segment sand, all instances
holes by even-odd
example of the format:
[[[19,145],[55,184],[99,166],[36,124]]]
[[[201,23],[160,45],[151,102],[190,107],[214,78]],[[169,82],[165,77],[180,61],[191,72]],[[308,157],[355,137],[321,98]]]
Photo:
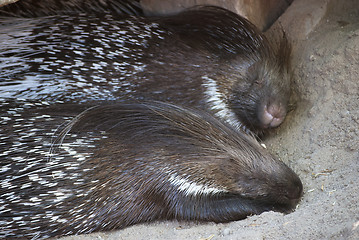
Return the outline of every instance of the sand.
[[[336,1],[323,1],[296,0],[281,18],[281,25],[289,32],[294,43],[294,66],[293,87],[296,109],[290,113],[282,126],[269,134],[265,141],[268,149],[285,162],[298,173],[304,185],[304,196],[294,213],[285,215],[273,212],[268,212],[242,220],[225,224],[203,223],[192,223],[169,221],[138,225],[114,232],[100,233],[62,238],[63,240],[88,239],[199,239],[349,239],[359,239],[359,80],[359,3],[353,0]]]

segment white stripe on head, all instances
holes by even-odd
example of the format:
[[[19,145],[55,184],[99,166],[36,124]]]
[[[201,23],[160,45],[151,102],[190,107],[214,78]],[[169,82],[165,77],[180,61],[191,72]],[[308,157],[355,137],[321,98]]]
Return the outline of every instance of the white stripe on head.
[[[169,180],[170,183],[176,187],[177,187],[178,191],[182,192],[187,196],[209,195],[228,192],[228,191],[222,188],[212,187],[211,187],[201,184],[194,182],[187,178],[183,178],[175,174],[171,174]]]
[[[230,110],[228,106],[224,101],[225,97],[218,89],[217,84],[215,80],[206,76],[202,76],[203,81],[202,85],[203,85],[205,89],[204,93],[208,104],[211,110],[213,110],[216,116],[223,120],[224,120],[231,125],[237,128],[244,128],[243,124],[238,120],[233,111]]]

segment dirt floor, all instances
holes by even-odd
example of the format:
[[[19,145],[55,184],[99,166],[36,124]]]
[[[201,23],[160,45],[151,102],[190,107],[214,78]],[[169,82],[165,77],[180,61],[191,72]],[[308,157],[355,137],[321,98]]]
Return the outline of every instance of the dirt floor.
[[[288,29],[295,44],[294,69],[294,84],[297,101],[297,108],[291,112],[283,125],[269,135],[266,140],[267,148],[290,166],[298,173],[304,184],[304,196],[296,211],[287,215],[273,212],[269,212],[240,221],[225,224],[203,223],[163,222],[133,226],[119,231],[61,238],[65,240],[86,239],[223,239],[359,239],[359,81],[359,4],[355,1],[306,1],[296,0],[286,12],[281,20],[290,19],[296,24],[289,25]]]

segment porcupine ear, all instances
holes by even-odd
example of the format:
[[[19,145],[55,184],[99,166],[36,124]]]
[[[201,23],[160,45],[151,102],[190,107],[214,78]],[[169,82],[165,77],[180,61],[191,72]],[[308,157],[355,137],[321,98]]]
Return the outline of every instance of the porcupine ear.
[[[17,17],[38,17],[45,16],[62,14],[83,13],[104,15],[105,14],[112,14],[115,16],[128,15],[132,15],[143,16],[144,14],[141,6],[139,1],[133,0],[100,0],[102,1],[94,0],[69,0],[65,1],[53,0],[21,0],[16,2],[5,5],[2,8],[0,5],[0,16]]]

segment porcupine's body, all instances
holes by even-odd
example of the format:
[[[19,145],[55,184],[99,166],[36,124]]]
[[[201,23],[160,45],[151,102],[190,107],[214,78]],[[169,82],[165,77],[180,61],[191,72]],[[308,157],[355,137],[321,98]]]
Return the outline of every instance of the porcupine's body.
[[[217,116],[235,126],[245,126],[252,130],[278,126],[286,115],[290,83],[288,71],[288,47],[284,44],[276,55],[265,37],[251,24],[243,18],[227,10],[215,7],[202,7],[186,11],[175,16],[155,18],[149,18],[111,14],[97,15],[86,13],[21,19],[17,18],[2,18],[0,28],[0,39],[4,44],[0,53],[1,60],[0,97],[18,97],[30,99],[45,99],[49,101],[61,100],[75,102],[85,102],[89,100],[110,100],[134,98],[139,100],[148,99],[166,101],[210,110]]]
[[[271,210],[285,212],[292,210],[301,197],[302,185],[296,174],[283,163],[273,158],[258,143],[254,138],[236,131],[206,113],[162,103],[128,104],[120,104],[92,107],[82,112],[87,106],[76,104],[51,104],[41,101],[2,100],[0,124],[0,158],[0,238],[38,238],[103,231],[121,228],[137,223],[168,219],[190,220],[224,222],[241,219],[249,215]]]

